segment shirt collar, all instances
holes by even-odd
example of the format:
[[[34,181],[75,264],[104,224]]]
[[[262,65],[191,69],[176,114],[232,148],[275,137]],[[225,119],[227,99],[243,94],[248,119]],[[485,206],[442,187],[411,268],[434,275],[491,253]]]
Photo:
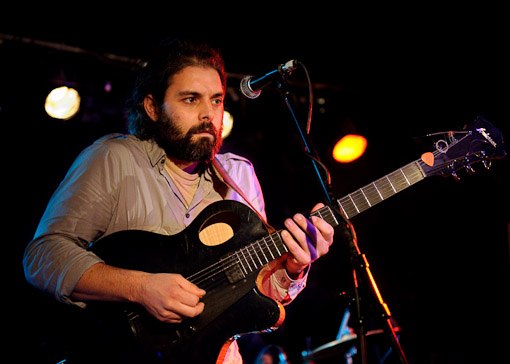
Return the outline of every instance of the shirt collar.
[[[144,143],[145,150],[146,152],[152,167],[158,166],[159,168],[163,168],[166,160],[166,155],[163,149],[153,140],[145,140]]]

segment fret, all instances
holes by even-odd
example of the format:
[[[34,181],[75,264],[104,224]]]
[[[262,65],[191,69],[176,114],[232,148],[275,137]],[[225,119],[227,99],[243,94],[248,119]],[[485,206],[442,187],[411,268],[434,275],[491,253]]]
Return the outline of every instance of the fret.
[[[382,195],[374,182],[372,182],[372,184],[377,192],[381,200],[385,200],[384,199]]]
[[[262,247],[260,244],[260,240],[259,239],[256,243],[258,244],[260,250],[264,257],[265,261],[265,263],[269,263],[270,261],[264,252],[263,248]],[[262,238],[261,240],[263,240]]]
[[[283,243],[279,234],[279,232],[276,232],[270,235],[280,256],[288,252],[287,246]],[[279,245],[279,249],[278,247]]]
[[[399,169],[406,181],[409,187],[411,185],[408,179],[402,170],[403,169]]]
[[[253,251],[253,255],[255,255],[260,264],[259,267],[263,265],[262,260],[261,260],[259,255],[256,250],[255,245],[255,243],[251,243],[253,244],[248,245],[252,247]]]
[[[267,248],[270,254],[271,254],[272,260],[276,259],[276,258],[270,248],[267,241],[267,238],[264,238],[263,240],[266,245]]]
[[[385,176],[385,177],[388,182],[391,186],[391,187],[396,195],[397,192],[394,186],[388,177],[388,175]]]
[[[343,198],[338,200],[339,203],[346,217],[349,218],[358,214],[358,213],[352,202],[352,201],[349,196],[347,196]]]
[[[374,184],[381,195],[382,196],[382,200],[384,200],[394,195],[395,193],[394,189],[391,185],[390,181],[388,180],[386,176],[374,182]]]
[[[349,215],[345,210],[342,204],[340,199],[339,198],[338,203],[343,213],[347,219],[349,219]]]
[[[325,220],[325,219],[321,211],[323,209],[318,209],[320,210],[317,210],[311,214],[311,216],[315,216],[321,218],[319,219]]]
[[[372,183],[368,185],[359,190],[361,190],[368,201],[370,207],[374,206],[375,205],[383,200],[381,195],[374,183]]]
[[[334,214],[328,206],[328,218],[326,221],[333,227],[335,227],[339,225],[339,223],[335,214],[335,212]]]
[[[404,167],[403,167],[406,171],[406,175],[408,176],[409,180],[411,183],[411,185],[416,183],[420,181],[425,178],[425,175],[422,169],[416,160],[408,165]]]
[[[238,252],[236,251],[235,253],[237,257],[237,259],[241,266],[243,270],[245,275],[249,273],[248,272],[240,257],[239,256]]]
[[[348,196],[350,199],[352,203],[355,208],[357,213],[361,213],[360,212],[354,200],[351,195],[350,193]]]
[[[360,188],[360,190],[363,195],[369,206],[370,207],[372,206],[365,193],[362,188],[361,190]]]
[[[361,189],[358,190],[350,194],[351,199],[353,200],[356,205],[357,209],[357,212],[360,213],[370,208],[370,206],[365,197]]]
[[[396,193],[400,192],[407,187],[408,187],[407,182],[406,184],[405,179],[400,171],[400,169],[389,174],[388,177],[391,181],[396,191]]]
[[[335,215],[334,214],[331,210],[329,206],[324,206],[324,207],[311,213],[311,216],[317,216],[321,218],[323,220],[327,222],[334,227],[338,226],[338,222]]]
[[[285,252],[286,251],[283,252],[280,250],[281,246],[279,247],[277,243],[279,239],[279,237],[278,233],[272,233],[274,234],[270,234],[267,238],[270,239],[271,245],[272,249],[272,255],[273,255],[277,258],[282,256]],[[275,239],[276,236],[276,241]]]
[[[248,259],[245,258],[247,262],[248,266],[248,267],[252,273],[257,267],[256,264],[252,257],[247,250],[247,248],[240,249],[245,257],[245,252],[251,260],[253,264],[254,267],[253,270]]]

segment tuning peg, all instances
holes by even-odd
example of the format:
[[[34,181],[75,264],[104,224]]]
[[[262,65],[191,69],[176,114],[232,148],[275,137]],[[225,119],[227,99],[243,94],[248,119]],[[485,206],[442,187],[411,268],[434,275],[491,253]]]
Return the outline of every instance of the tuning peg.
[[[486,170],[490,169],[491,165],[491,161],[487,159],[485,151],[481,151],[482,157],[482,162]]]
[[[471,175],[475,173],[475,171],[472,167],[469,162],[469,160],[466,156],[465,161],[466,162],[465,167],[466,171]]]
[[[455,171],[452,171],[452,176],[456,182],[460,181],[460,178]]]

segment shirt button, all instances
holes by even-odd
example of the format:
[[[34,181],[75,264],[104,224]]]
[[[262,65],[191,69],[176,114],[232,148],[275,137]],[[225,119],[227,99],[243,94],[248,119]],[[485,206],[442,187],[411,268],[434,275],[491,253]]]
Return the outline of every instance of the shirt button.
[[[188,214],[187,212],[185,215],[186,218],[189,218],[190,216],[189,212]]]

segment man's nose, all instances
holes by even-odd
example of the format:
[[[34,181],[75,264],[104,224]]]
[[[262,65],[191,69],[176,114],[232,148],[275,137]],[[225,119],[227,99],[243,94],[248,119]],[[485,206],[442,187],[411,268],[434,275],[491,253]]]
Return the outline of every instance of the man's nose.
[[[200,110],[200,114],[199,116],[200,120],[204,120],[212,121],[214,117],[214,109],[212,104],[213,103],[209,101],[207,102],[202,103],[202,106]]]

